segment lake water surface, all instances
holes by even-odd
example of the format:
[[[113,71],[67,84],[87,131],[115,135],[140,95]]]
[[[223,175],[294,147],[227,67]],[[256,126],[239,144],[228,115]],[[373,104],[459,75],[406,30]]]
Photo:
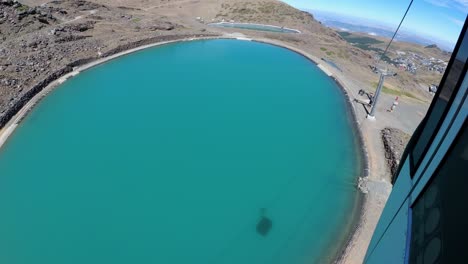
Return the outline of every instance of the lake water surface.
[[[254,42],[231,40],[208,40],[166,45],[131,54],[88,70],[68,81],[45,98],[24,120],[0,152],[0,263],[16,264],[131,263],[321,263],[330,261],[345,237],[352,221],[352,213],[357,201],[356,178],[360,171],[359,153],[344,97],[336,84],[307,59],[286,49]],[[273,226],[265,236],[260,235],[256,230],[262,207]]]

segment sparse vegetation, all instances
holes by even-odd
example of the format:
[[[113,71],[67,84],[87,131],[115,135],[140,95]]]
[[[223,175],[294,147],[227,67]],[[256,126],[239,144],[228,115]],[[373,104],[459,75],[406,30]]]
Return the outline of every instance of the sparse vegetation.
[[[265,36],[271,39],[275,39],[279,40],[293,43],[297,44],[302,42],[302,40],[296,37],[289,34],[266,34]]]
[[[351,33],[347,32],[338,32],[338,33],[342,38],[351,43],[361,44],[363,45],[367,45],[380,44],[385,42],[378,40],[374,38],[369,37],[352,35]]]
[[[327,51],[327,49],[323,47],[321,47],[320,50],[325,51]]]
[[[17,7],[17,11],[21,12],[26,11],[29,9],[29,6],[25,5],[20,5],[22,6]]]
[[[349,57],[350,57],[346,51],[340,50],[338,53],[338,57],[344,59],[349,59]]]
[[[382,92],[386,94],[398,96],[401,96],[402,94],[401,92],[397,90],[391,89],[384,85],[382,88]],[[377,84],[376,85],[377,87]]]
[[[386,94],[397,96],[403,96],[411,98],[418,100],[422,100],[420,98],[416,96],[412,93],[407,91],[403,91],[399,89],[394,89],[387,87],[389,86],[384,85],[382,88],[382,92]],[[374,82],[372,86],[377,87],[378,83]]]
[[[289,20],[295,20],[300,21],[304,24],[309,24],[313,21],[313,17],[307,13],[299,11],[283,3],[270,2],[266,1],[253,2],[247,1],[240,2],[235,2],[231,4],[222,3],[221,6],[223,10],[216,15],[217,18],[222,18],[228,20],[247,22],[258,22],[280,24],[287,22]]]
[[[429,49],[430,48],[437,48],[439,47],[435,44],[432,44],[425,47],[425,48]]]
[[[347,37],[351,35],[351,33],[345,31],[342,31],[338,32],[339,35],[344,38]]]
[[[380,44],[385,42],[370,37],[360,36],[354,35],[348,32],[337,32],[341,37],[354,46],[364,50],[379,52],[383,52],[384,51],[379,48],[373,47],[372,45]]]

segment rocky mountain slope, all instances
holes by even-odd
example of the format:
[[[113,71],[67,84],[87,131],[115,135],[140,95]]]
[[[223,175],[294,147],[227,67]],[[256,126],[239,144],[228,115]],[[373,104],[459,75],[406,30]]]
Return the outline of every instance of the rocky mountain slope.
[[[128,0],[19,0],[0,0],[0,128],[34,95],[46,85],[64,73],[81,64],[139,45],[169,40],[188,38],[195,36],[220,36],[231,33],[240,32],[252,38],[273,40],[302,50],[319,58],[325,58],[331,67],[335,67],[352,80],[354,85],[372,90],[379,78],[368,68],[373,62],[373,54],[347,42],[335,31],[324,26],[315,20],[312,15],[296,9],[277,0]],[[298,29],[302,34],[287,34],[237,29],[229,29],[210,27],[209,22],[230,21],[268,24]],[[414,87],[414,80],[408,79],[405,84]]]
[[[334,43],[345,43],[335,32],[323,27],[308,14],[295,9],[281,2],[274,0],[235,1],[159,0],[95,0],[91,1],[71,0],[38,1],[34,0],[0,0],[0,128],[34,95],[55,79],[79,65],[135,46],[172,39],[179,39],[196,35],[218,36],[231,31],[210,27],[195,18],[202,17],[207,21],[218,21],[222,19],[270,24],[299,28],[305,34],[290,35],[277,33],[247,32],[256,36],[273,38],[300,46],[313,45],[317,42]],[[349,57],[355,54],[357,59],[363,55],[359,50],[349,46]]]
[[[392,176],[392,181],[399,166],[400,161],[406,146],[410,139],[410,135],[398,129],[394,128],[386,128],[381,131],[382,137],[383,142],[385,150],[385,157]]]

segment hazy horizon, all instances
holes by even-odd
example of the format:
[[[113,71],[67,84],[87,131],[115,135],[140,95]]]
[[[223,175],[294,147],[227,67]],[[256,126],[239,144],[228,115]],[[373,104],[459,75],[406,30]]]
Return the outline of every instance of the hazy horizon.
[[[413,33],[426,38],[433,39],[435,44],[441,44],[455,46],[467,15],[468,9],[468,0],[421,0],[414,2],[402,26],[402,30]],[[385,1],[385,2],[366,0],[356,0],[351,3],[343,0],[329,0],[325,1],[321,0],[310,1],[304,0],[282,0],[282,1],[302,10],[307,11],[316,11],[340,15],[346,18],[354,17],[368,22],[375,23],[371,26],[385,25],[388,29],[395,30],[403,15],[410,1],[406,0]]]
[[[341,29],[346,31],[366,33],[370,35],[374,35],[391,38],[397,25],[392,25],[382,22],[370,19],[347,15],[340,14],[326,11],[303,9],[313,15],[315,19],[321,22],[325,25],[337,29]],[[401,41],[410,42],[422,45],[428,45],[435,44],[440,48],[447,51],[453,51],[455,43],[444,41],[432,36],[423,35],[415,32],[410,29],[402,27],[396,37],[394,41]],[[336,26],[336,22],[340,22],[356,26],[361,26],[367,28],[374,28],[377,30],[371,32],[364,30],[356,30],[354,28],[348,28],[345,26]],[[383,31],[388,34],[379,34]]]

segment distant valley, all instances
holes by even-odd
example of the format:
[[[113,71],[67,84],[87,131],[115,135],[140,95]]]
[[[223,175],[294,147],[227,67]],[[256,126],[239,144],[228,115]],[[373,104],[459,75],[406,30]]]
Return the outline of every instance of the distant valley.
[[[344,16],[327,12],[312,10],[306,10],[310,13],[313,14],[316,19],[326,26],[341,31],[345,31],[365,33],[373,36],[377,36],[389,38],[393,36],[395,28],[386,25],[382,25],[375,21],[352,17]],[[435,44],[445,51],[452,51],[453,45],[442,41],[419,35],[404,29],[401,29],[396,37],[396,41],[407,42],[413,43],[425,46]]]

